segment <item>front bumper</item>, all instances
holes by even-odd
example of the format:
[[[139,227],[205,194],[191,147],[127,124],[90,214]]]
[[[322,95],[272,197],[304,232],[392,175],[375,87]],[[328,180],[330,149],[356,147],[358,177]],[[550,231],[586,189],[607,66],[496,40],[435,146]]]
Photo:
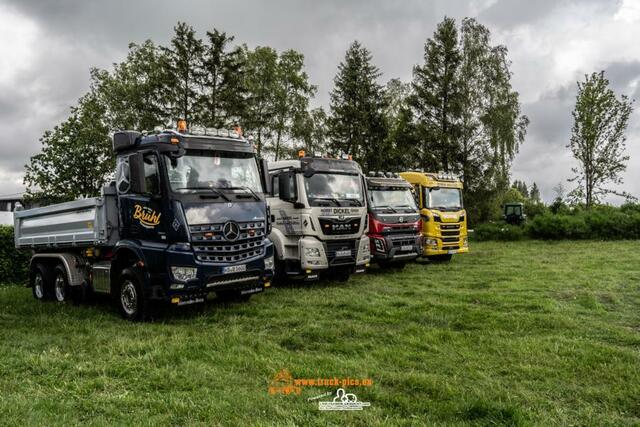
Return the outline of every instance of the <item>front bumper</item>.
[[[443,243],[442,238],[438,236],[425,236],[423,239],[423,248],[422,255],[427,256],[446,255],[468,253],[469,251],[467,236],[460,236],[459,240],[455,242],[449,242]]]
[[[370,244],[372,259],[379,262],[396,262],[409,261],[414,259],[421,255],[422,251],[421,238],[420,234],[400,235],[370,235]]]
[[[166,250],[166,272],[154,287],[151,298],[167,300],[178,304],[204,301],[208,293],[221,291],[236,290],[243,294],[263,292],[264,288],[269,286],[274,273],[272,268],[265,267],[265,260],[273,257],[273,244],[267,240],[263,256],[242,262],[223,264],[214,264],[197,261],[192,251],[180,251]],[[171,273],[171,266],[195,267],[197,270],[196,277],[185,281],[177,280]]]

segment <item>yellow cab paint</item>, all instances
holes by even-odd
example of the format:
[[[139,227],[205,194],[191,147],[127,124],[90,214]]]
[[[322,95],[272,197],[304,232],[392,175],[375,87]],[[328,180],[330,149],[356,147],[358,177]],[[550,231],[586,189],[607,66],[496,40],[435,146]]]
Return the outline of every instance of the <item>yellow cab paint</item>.
[[[454,212],[426,208],[425,193],[422,189],[443,188],[456,188],[462,190],[463,186],[462,181],[454,177],[441,177],[438,173],[420,172],[403,172],[399,175],[412,185],[417,202],[420,209],[422,226],[423,246],[423,256],[434,256],[466,253],[470,250],[468,246],[467,215],[464,209]],[[430,240],[431,244],[427,245]]]

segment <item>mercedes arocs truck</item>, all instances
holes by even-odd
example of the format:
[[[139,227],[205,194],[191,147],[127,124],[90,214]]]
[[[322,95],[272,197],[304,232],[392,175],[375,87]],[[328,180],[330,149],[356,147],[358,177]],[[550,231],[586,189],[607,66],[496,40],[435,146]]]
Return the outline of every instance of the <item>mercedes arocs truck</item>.
[[[420,222],[420,214],[412,193],[412,186],[397,174],[389,172],[370,172],[366,178],[369,216],[369,230],[371,257],[378,265],[383,266],[395,265],[400,266],[420,256],[422,252]]]
[[[311,281],[319,279],[321,275],[345,280],[353,273],[364,272],[369,263],[369,240],[366,234],[368,227],[366,202],[362,172],[358,164],[350,159],[337,159],[307,156],[301,151],[299,159],[273,162],[269,163],[272,193],[268,199],[273,227],[270,236],[275,249],[276,278],[289,277]]]
[[[112,145],[116,155],[116,179],[104,187],[99,197],[91,198],[15,212],[15,246],[32,249],[30,286],[36,299],[77,300],[88,292],[111,294],[124,318],[135,320],[148,318],[161,301],[179,305],[202,302],[211,291],[223,298],[245,300],[252,294],[260,292],[270,283],[273,267],[273,247],[268,238],[270,224],[264,195],[266,184],[266,162],[259,162],[251,144],[235,132],[205,130],[188,133],[183,121],[177,130],[166,130],[146,135],[131,131],[115,132]]]
[[[459,178],[449,173],[428,173],[417,171],[399,173],[400,175],[414,187],[414,193],[420,210],[422,226],[423,242],[423,255],[434,261],[449,261],[453,254],[464,253],[468,252],[467,216],[463,204],[462,190],[463,184]]]

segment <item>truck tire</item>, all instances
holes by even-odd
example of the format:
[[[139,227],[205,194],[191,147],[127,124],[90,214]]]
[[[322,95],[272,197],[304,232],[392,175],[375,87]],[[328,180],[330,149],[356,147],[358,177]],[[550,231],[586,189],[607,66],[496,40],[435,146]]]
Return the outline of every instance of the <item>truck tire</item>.
[[[60,303],[66,302],[69,296],[70,292],[69,286],[65,269],[62,265],[58,265],[54,268],[53,275],[53,294],[54,300]]]
[[[52,271],[47,265],[38,263],[33,268],[31,275],[31,285],[33,297],[38,300],[45,301],[52,299],[53,284]]]
[[[141,273],[131,268],[126,268],[120,274],[118,281],[118,293],[116,296],[117,304],[122,317],[131,321],[140,321],[149,320],[151,312],[151,302],[144,297],[143,288],[143,279]]]

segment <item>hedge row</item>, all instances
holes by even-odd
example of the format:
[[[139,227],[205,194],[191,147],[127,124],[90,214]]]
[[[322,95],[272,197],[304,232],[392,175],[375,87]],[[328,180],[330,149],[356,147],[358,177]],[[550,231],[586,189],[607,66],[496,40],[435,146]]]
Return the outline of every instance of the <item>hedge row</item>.
[[[533,218],[520,227],[508,225],[504,223],[488,223],[478,225],[475,229],[474,240],[519,240],[527,238],[550,240],[571,239],[594,239],[607,240],[630,239],[640,239],[640,207],[636,205],[626,205],[619,208],[607,206],[597,207],[589,211],[578,209],[555,214],[550,212],[546,212]]]
[[[24,283],[28,277],[28,264],[30,257],[29,251],[16,250],[14,244],[14,234],[12,226],[8,226],[0,225],[0,284],[15,283]]]

